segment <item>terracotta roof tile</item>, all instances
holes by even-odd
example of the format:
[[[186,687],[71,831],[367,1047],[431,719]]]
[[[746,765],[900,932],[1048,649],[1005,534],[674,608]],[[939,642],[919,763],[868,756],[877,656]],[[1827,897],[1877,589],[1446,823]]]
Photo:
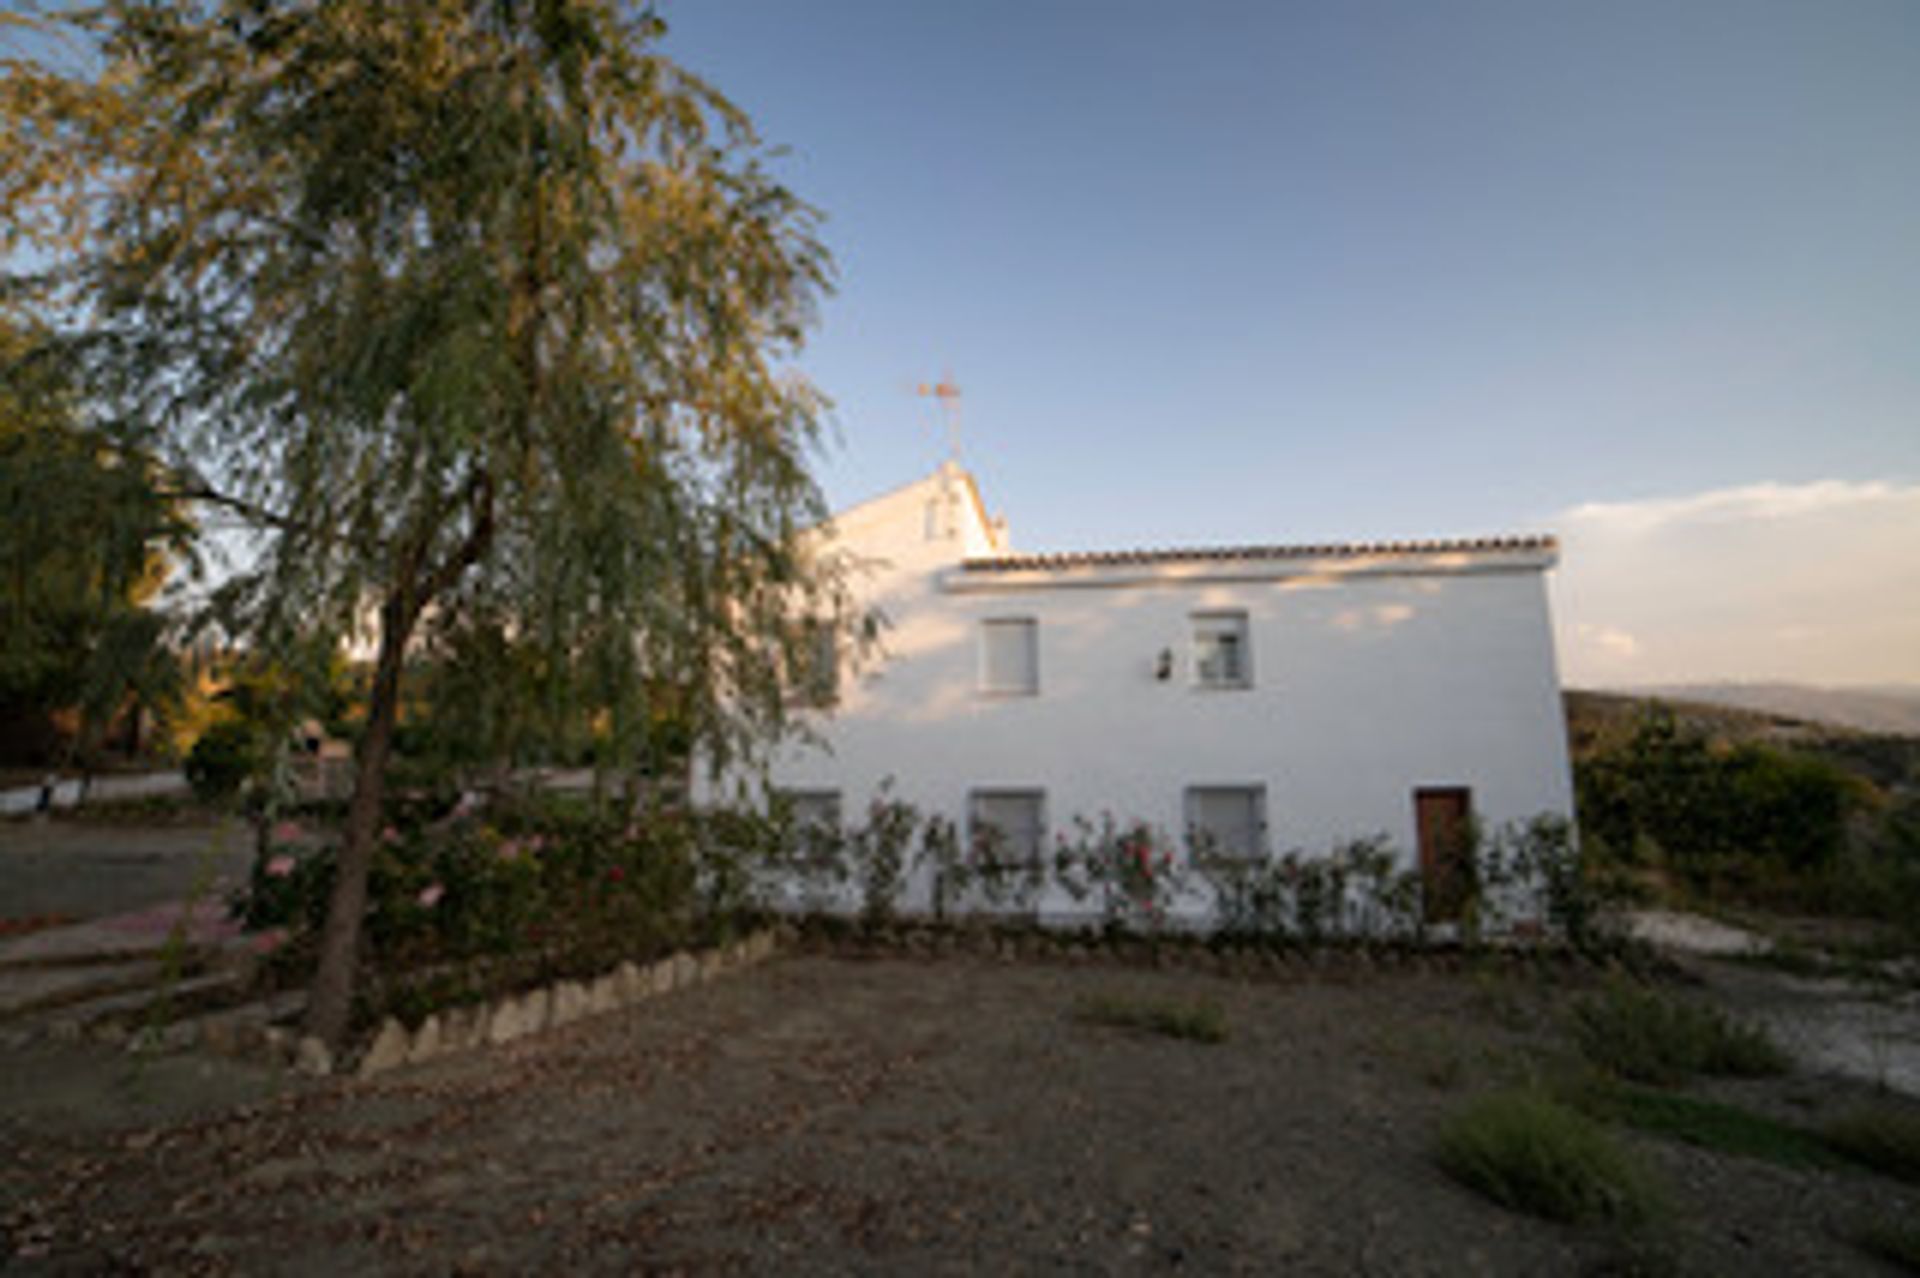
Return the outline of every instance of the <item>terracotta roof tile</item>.
[[[1519,535],[1460,539],[1195,548],[1170,548],[1028,554],[966,560],[964,571],[984,573],[1164,564],[1413,555],[1516,551],[1556,551],[1558,541],[1550,535]]]

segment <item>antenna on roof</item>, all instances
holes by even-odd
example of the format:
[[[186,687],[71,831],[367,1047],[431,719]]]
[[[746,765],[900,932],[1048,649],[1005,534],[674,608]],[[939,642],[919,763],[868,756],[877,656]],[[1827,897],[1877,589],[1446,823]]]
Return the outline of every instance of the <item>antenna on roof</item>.
[[[915,387],[915,395],[932,398],[938,401],[948,433],[950,460],[957,465],[961,456],[960,435],[960,408],[961,388],[954,382],[950,370],[940,381],[932,384],[920,383]]]

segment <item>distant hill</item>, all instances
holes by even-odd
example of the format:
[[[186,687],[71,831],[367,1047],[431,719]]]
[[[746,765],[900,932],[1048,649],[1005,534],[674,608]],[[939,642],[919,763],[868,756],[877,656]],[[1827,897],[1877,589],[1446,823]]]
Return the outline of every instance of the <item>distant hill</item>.
[[[1702,683],[1653,686],[1619,690],[1625,695],[1735,708],[1777,718],[1837,726],[1872,733],[1920,737],[1920,686],[1832,688],[1786,683]]]
[[[1608,692],[1568,689],[1563,694],[1571,749],[1576,760],[1608,748],[1630,736],[1641,724],[1656,702],[1672,713],[1681,727],[1725,743],[1761,742],[1784,745],[1799,745],[1858,735],[1856,730],[1828,725],[1781,714],[1649,693]]]

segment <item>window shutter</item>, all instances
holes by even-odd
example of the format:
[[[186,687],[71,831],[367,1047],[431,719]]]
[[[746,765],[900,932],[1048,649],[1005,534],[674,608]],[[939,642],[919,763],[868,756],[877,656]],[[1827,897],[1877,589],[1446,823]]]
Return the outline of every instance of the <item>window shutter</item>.
[[[996,619],[982,622],[982,688],[990,693],[1032,694],[1038,691],[1037,627],[1033,619]]]

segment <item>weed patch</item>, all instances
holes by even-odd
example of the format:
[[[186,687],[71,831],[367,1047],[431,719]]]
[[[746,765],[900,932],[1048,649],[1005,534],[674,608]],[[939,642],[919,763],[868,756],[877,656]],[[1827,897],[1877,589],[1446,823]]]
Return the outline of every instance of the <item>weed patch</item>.
[[[1584,1090],[1574,1102],[1590,1116],[1715,1152],[1756,1159],[1791,1168],[1833,1167],[1840,1161],[1817,1133],[1749,1110],[1711,1100],[1636,1087],[1605,1085]]]
[[[1720,1011],[1622,983],[1575,1005],[1575,1037],[1583,1054],[1593,1065],[1629,1081],[1662,1085],[1681,1082],[1697,1074],[1754,1077],[1783,1074],[1791,1067],[1789,1058],[1762,1028],[1735,1020]]]
[[[1434,1152],[1441,1168],[1458,1181],[1511,1208],[1558,1221],[1573,1222],[1607,1220],[1635,1224],[1656,1215],[1660,1199],[1653,1182],[1605,1130],[1580,1113],[1538,1093],[1519,1091],[1493,1094],[1467,1107],[1443,1126]]]
[[[1828,1125],[1823,1133],[1829,1146],[1844,1157],[1881,1173],[1906,1181],[1920,1183],[1920,1112],[1883,1106],[1860,1108],[1843,1115]]]
[[[1225,1013],[1216,1003],[1202,1001],[1181,1001],[1108,994],[1085,997],[1076,1005],[1076,1018],[1088,1023],[1139,1030],[1177,1039],[1212,1044],[1226,1041],[1228,1031]]]

